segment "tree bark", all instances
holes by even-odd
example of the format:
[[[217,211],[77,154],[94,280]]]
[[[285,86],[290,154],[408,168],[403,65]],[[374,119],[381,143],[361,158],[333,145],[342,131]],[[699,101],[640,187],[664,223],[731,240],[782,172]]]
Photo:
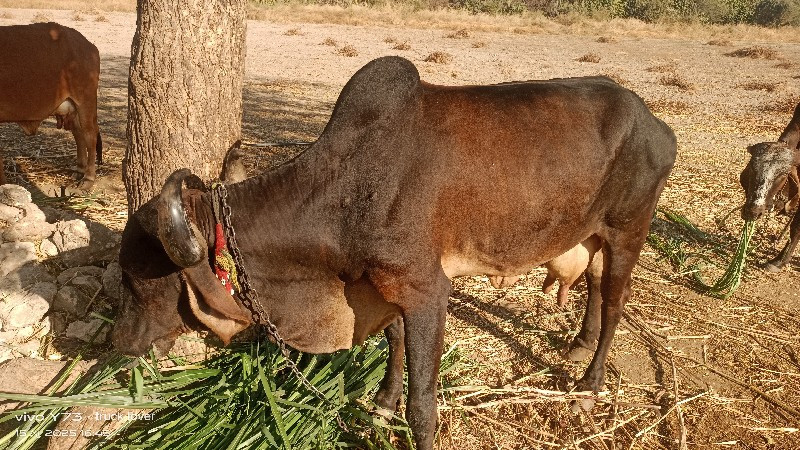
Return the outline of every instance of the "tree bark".
[[[225,153],[241,135],[242,95],[245,49],[245,0],[137,0],[137,29],[132,43],[129,88],[127,145],[123,162],[123,180],[126,187],[130,215],[151,198],[159,193],[165,179],[176,169],[186,167],[205,180],[216,178],[220,171]]]

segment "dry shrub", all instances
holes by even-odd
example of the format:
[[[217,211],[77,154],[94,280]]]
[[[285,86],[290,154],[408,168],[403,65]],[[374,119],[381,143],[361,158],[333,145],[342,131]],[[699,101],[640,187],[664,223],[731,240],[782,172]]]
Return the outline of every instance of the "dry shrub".
[[[576,59],[576,61],[580,62],[599,63],[601,59],[600,56],[594,53],[588,53]]]
[[[596,42],[601,43],[616,43],[617,41],[615,38],[611,37],[603,36],[601,36],[597,38]]]
[[[444,52],[436,51],[429,54],[424,60],[426,62],[432,62],[438,64],[447,64],[451,62],[453,58],[451,54]]]
[[[85,19],[83,15],[79,12],[78,11],[74,11],[71,17],[72,20],[75,21],[84,21]]]
[[[668,63],[664,64],[661,64],[649,67],[645,70],[648,72],[659,73],[669,73],[674,72],[677,68],[675,63]]]
[[[296,36],[303,35],[303,34],[299,28],[294,28],[287,30],[284,34],[284,35],[289,36]]]
[[[786,69],[791,69],[795,67],[795,64],[789,61],[781,61],[783,62],[778,63],[774,66],[775,68]]]
[[[778,53],[773,49],[761,46],[752,46],[733,51],[725,54],[727,56],[757,59],[762,59],[771,60],[778,59]]]
[[[617,83],[623,86],[625,86],[628,84],[628,80],[622,77],[622,76],[615,72],[608,72],[604,73],[601,73],[600,76],[604,76],[609,78],[616,82]]]
[[[460,29],[450,34],[446,35],[447,38],[456,39],[466,39],[470,37],[470,34],[468,30],[464,29]]]
[[[725,47],[730,46],[732,45],[732,41],[722,38],[724,39],[713,39],[707,42],[707,45],[717,46],[721,46]]]
[[[340,55],[348,57],[353,57],[358,56],[358,52],[354,46],[350,45],[346,45],[339,49],[337,53]]]
[[[482,41],[472,42],[472,48],[481,48],[485,47],[486,44]]]
[[[320,45],[331,46],[338,46],[338,42],[333,39],[329,37],[323,40]]]
[[[49,22],[53,20],[49,17],[49,16],[44,13],[40,12],[38,12],[33,16],[32,21],[32,23],[38,23]]]
[[[794,109],[798,103],[798,98],[791,96],[788,97],[767,103],[766,103],[761,106],[761,110],[765,112],[778,113],[791,113]]]
[[[747,82],[736,85],[736,87],[746,90],[755,91],[760,91],[773,92],[778,87],[777,83],[757,81],[753,82]]]
[[[0,19],[12,19],[13,17],[13,15],[8,12],[3,12],[1,13],[0,14]]]
[[[410,50],[411,48],[411,46],[406,42],[401,42],[403,43],[398,43],[393,46],[392,49],[397,50]]]
[[[684,91],[689,91],[695,88],[693,85],[685,79],[679,75],[675,73],[671,73],[663,76],[659,79],[659,84],[666,86],[672,86]]]
[[[391,36],[388,36],[384,38],[383,42],[385,43],[394,44],[392,43],[397,43],[397,39],[395,37]]]
[[[644,100],[650,110],[655,113],[678,115],[686,114],[689,110],[689,106],[686,102],[667,99],[657,99],[653,100]]]
[[[95,22],[107,22],[109,21],[104,15],[100,14],[95,17]]]

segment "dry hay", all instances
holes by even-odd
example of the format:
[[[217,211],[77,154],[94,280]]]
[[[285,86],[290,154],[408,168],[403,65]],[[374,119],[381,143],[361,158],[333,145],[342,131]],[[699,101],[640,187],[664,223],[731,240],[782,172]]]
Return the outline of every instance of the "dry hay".
[[[601,60],[600,56],[594,53],[588,53],[583,55],[576,59],[576,61],[580,62],[599,63]]]
[[[33,17],[31,20],[32,23],[42,23],[51,22],[52,20],[50,16],[43,12],[37,12]]]
[[[737,84],[736,87],[742,89],[752,91],[759,91],[772,92],[776,90],[779,84],[773,82],[755,81],[751,82],[746,82]]]
[[[383,39],[384,44],[385,43],[389,43],[389,44],[398,42],[396,38],[392,36],[388,36]]]
[[[672,63],[668,63],[651,66],[646,69],[647,72],[658,73],[669,73],[677,71],[677,66],[673,61]]]
[[[79,11],[74,11],[71,16],[71,19],[74,21],[84,21],[85,19],[84,15]]]
[[[331,46],[335,47],[339,45],[338,44],[337,41],[329,37],[327,38],[326,38],[319,44],[322,45],[327,46]]]
[[[689,91],[694,89],[694,85],[681,76],[675,73],[670,73],[672,74],[667,74],[659,78],[659,84],[666,86],[672,86],[684,91]]]
[[[454,39],[466,39],[470,37],[471,36],[470,32],[466,29],[460,29],[452,33],[446,35],[447,38]]]
[[[305,34],[298,28],[292,28],[287,30],[284,34],[284,35],[289,36],[301,36]]]
[[[600,76],[604,76],[609,78],[616,82],[617,83],[623,86],[629,85],[629,81],[616,72],[604,72],[599,74]]]
[[[472,48],[482,48],[486,46],[485,42],[481,41],[477,41],[472,43]]]
[[[722,38],[723,39],[713,39],[707,42],[707,45],[716,46],[730,46],[734,44],[731,40]]]
[[[0,19],[12,19],[14,18],[13,14],[10,13],[6,11],[0,13]]]
[[[760,46],[753,46],[749,47],[743,48],[725,54],[725,56],[756,59],[760,59],[773,60],[778,59],[779,56],[778,52],[771,48]]]
[[[617,39],[613,37],[603,36],[601,36],[596,39],[596,42],[601,43],[616,43]]]
[[[337,54],[347,57],[354,57],[358,56],[358,52],[356,48],[353,46],[348,44],[344,46],[337,51]]]
[[[452,62],[453,58],[451,54],[445,52],[439,51],[434,51],[427,56],[424,60],[426,62],[430,62],[438,64],[448,64]]]
[[[108,22],[108,21],[107,17],[101,14],[98,14],[95,18],[95,22]]]
[[[786,69],[792,69],[796,66],[793,62],[789,61],[783,61],[774,65],[775,68]]]
[[[397,50],[404,50],[402,51],[410,50],[411,48],[410,44],[409,44],[406,42],[400,42],[402,43],[398,43],[393,46],[392,49]]]

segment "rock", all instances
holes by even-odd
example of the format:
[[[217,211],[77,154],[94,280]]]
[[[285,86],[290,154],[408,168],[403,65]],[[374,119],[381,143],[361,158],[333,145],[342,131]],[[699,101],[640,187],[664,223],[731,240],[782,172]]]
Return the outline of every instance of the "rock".
[[[31,242],[9,242],[0,244],[0,277],[4,277],[16,270],[29,263],[36,261],[36,256],[35,245]]]
[[[122,300],[124,293],[124,288],[122,284],[122,271],[120,265],[116,262],[112,262],[107,267],[102,277],[103,292],[108,296],[116,300]]]
[[[16,207],[10,206],[0,203],[0,221],[11,223],[15,222],[19,220],[23,217],[23,210]]]
[[[40,358],[41,356],[39,351],[41,347],[41,343],[37,340],[30,340],[23,343],[14,346],[12,349],[23,357],[28,358]]]
[[[78,277],[88,276],[93,277],[101,277],[105,271],[102,267],[94,266],[80,266],[67,269],[60,273],[57,278],[57,281],[60,287],[67,284],[72,284],[73,280]]]
[[[59,336],[63,334],[66,330],[68,325],[68,321],[67,314],[63,312],[55,311],[51,311],[48,315],[49,320],[51,325],[51,330],[54,336]]]
[[[117,257],[119,245],[121,239],[119,235],[99,224],[89,224],[87,229],[86,223],[79,219],[57,223],[55,232],[52,239],[60,253],[61,260],[66,264],[71,267],[93,264],[103,261],[111,261]]]
[[[17,185],[8,184],[0,186],[0,203],[10,206],[20,207],[31,202],[31,194],[24,188]]]
[[[71,221],[58,222],[55,226],[55,231],[53,235],[53,241],[60,253],[81,248],[89,245],[90,238],[90,234],[85,222],[79,219],[69,220]]]
[[[44,255],[49,257],[53,257],[58,255],[58,250],[54,243],[48,239],[43,239],[40,244],[39,250]]]
[[[26,291],[12,293],[4,299],[3,304],[0,308],[0,315],[4,309],[8,311],[4,314],[4,327],[12,329],[35,325],[40,323],[50,307],[50,304],[56,294],[56,286],[52,283],[42,282],[35,284]]]
[[[39,282],[55,282],[55,278],[40,264],[27,264],[4,277],[0,277],[0,298],[4,297],[13,292],[23,290]]]
[[[91,299],[91,297],[78,288],[73,286],[65,286],[58,290],[58,291],[54,298],[52,305],[52,310],[54,311],[63,312],[73,316],[84,316]]]
[[[25,220],[36,222],[47,222],[46,215],[35,203],[29,203],[22,206],[24,212]]]
[[[47,361],[25,358],[17,358],[0,364],[0,392],[8,392],[26,394],[35,394],[44,393],[59,377],[60,373],[68,363],[68,361]],[[80,361],[67,378],[64,388],[68,386],[90,367],[92,363],[88,361]],[[0,413],[16,406],[16,402],[6,402],[0,401]],[[2,356],[2,346],[0,346],[0,359]]]
[[[66,337],[78,339],[85,342],[90,342],[94,334],[105,322],[101,319],[91,319],[87,321],[77,321],[69,324],[66,330]],[[109,327],[105,327],[93,342],[97,344],[105,342],[108,336]]]
[[[26,218],[6,228],[2,235],[3,240],[8,242],[23,241],[37,241],[48,238],[55,230],[55,226],[44,221],[33,221]]]
[[[102,289],[102,285],[101,281],[97,278],[90,276],[83,275],[73,278],[70,284],[80,289],[91,298],[96,296]]]

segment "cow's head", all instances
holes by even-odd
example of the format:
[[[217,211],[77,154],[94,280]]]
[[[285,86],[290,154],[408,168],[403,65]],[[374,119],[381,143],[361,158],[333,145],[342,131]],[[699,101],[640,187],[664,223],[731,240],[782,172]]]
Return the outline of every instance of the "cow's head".
[[[123,283],[130,291],[117,315],[113,333],[113,345],[121,352],[132,355],[143,355],[153,343],[162,348],[171,346],[180,334],[190,329],[205,326],[214,332],[227,344],[233,335],[246,328],[251,322],[246,310],[227,292],[214,275],[209,263],[209,248],[206,238],[184,208],[184,198],[198,198],[202,194],[198,190],[183,192],[184,181],[189,189],[204,189],[202,182],[187,169],[174,172],[167,180],[159,196],[142,206],[129,220],[123,233],[119,262],[123,271]]]
[[[746,201],[741,211],[744,220],[757,220],[764,212],[773,210],[776,195],[784,186],[792,168],[800,162],[800,156],[797,151],[791,150],[785,142],[765,142],[749,146],[748,151],[751,155],[749,162],[740,175],[740,182],[745,192]]]

